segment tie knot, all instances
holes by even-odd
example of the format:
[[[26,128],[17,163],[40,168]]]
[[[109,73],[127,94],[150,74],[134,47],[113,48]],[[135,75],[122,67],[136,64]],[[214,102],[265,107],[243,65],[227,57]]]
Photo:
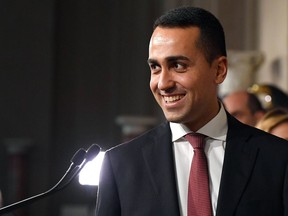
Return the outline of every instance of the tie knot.
[[[192,145],[194,149],[204,149],[205,142],[204,141],[204,140],[206,136],[202,134],[196,133],[190,133],[185,135],[185,139]]]

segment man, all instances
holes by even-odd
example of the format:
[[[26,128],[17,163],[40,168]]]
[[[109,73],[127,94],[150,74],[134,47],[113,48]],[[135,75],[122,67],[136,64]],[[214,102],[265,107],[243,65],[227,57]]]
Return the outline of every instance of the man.
[[[240,91],[236,91],[229,94],[223,97],[223,103],[227,111],[233,116],[243,123],[254,127],[257,123],[262,117],[265,113],[265,111],[257,97],[257,96],[244,90]]]
[[[167,121],[158,127],[135,139],[107,151],[102,167],[96,207],[96,216],[190,216],[187,209],[191,210],[188,186],[191,161],[198,157],[187,140],[185,134],[205,134],[205,150],[209,171],[210,203],[213,213],[195,215],[240,216],[284,216],[288,216],[288,146],[286,141],[254,128],[241,123],[226,112],[221,104],[217,99],[217,87],[225,78],[227,71],[227,64],[224,34],[221,24],[212,14],[200,8],[188,7],[182,7],[170,11],[156,20],[149,47],[149,57],[148,61],[151,72],[150,88],[156,100],[162,109]]]

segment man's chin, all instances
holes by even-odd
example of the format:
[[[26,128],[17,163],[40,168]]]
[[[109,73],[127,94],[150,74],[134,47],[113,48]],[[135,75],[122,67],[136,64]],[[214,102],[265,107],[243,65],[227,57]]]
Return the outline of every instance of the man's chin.
[[[174,116],[170,115],[165,115],[167,121],[175,123],[182,123],[181,119],[182,120],[179,116],[172,115]]]

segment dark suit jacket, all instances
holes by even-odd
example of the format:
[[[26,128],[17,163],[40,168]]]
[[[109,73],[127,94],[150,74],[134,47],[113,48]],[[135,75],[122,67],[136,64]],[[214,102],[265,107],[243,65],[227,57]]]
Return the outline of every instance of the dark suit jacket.
[[[175,170],[170,128],[168,122],[163,124],[138,138],[107,151],[102,168],[97,200],[96,216],[180,216],[179,209]],[[288,142],[269,134],[243,124],[228,115],[228,127],[227,140],[217,208],[217,216],[288,216]]]

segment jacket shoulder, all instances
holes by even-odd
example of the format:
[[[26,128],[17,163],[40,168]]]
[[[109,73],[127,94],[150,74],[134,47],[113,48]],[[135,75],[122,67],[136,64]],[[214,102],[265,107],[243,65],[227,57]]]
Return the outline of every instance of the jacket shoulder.
[[[148,145],[150,143],[154,143],[155,141],[156,140],[163,136],[171,137],[171,132],[170,127],[168,122],[163,122],[163,123],[139,135],[132,139],[125,142],[119,144],[115,146],[108,150],[110,152],[125,151],[129,150],[133,150],[133,151],[138,148],[140,148],[144,145]]]

